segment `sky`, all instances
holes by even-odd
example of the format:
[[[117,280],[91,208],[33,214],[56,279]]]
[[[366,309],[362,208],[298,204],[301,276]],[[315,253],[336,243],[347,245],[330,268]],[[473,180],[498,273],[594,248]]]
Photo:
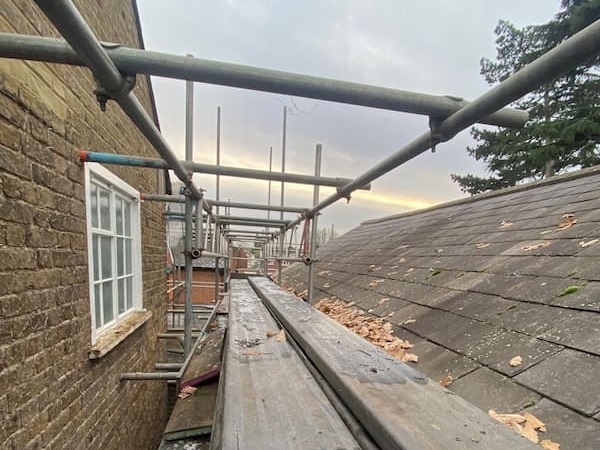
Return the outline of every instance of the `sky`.
[[[495,58],[495,26],[501,18],[520,26],[547,22],[560,10],[559,0],[403,0],[217,0],[138,0],[146,49],[176,54],[337,79],[436,95],[451,95],[473,100],[489,88],[478,71],[481,57]],[[216,164],[216,109],[221,107],[221,165],[269,170],[269,148],[273,148],[273,170],[281,171],[283,107],[288,107],[286,153],[286,172],[314,173],[315,144],[323,145],[322,176],[351,178],[358,176],[427,130],[428,117],[309,99],[195,83],[194,100],[194,162]],[[373,181],[371,191],[355,191],[349,204],[344,199],[325,209],[319,219],[319,225],[344,233],[366,220],[428,207],[464,197],[459,188],[450,178],[451,173],[485,175],[485,166],[468,156],[466,148],[474,143],[468,131],[463,131],[450,141],[439,145],[435,153],[427,152]],[[162,132],[176,153],[184,160],[185,82],[154,77],[152,81]],[[268,181],[221,177],[221,200],[267,204]],[[307,185],[285,184],[285,204],[292,206],[308,207],[312,205],[313,187]],[[215,176],[196,174],[193,180],[206,190],[206,198],[215,198]],[[231,215],[266,217],[268,212],[231,209]],[[280,182],[272,184],[272,204],[280,203]],[[333,189],[320,187],[320,200],[333,193]],[[286,214],[285,218],[295,218],[296,214]]]

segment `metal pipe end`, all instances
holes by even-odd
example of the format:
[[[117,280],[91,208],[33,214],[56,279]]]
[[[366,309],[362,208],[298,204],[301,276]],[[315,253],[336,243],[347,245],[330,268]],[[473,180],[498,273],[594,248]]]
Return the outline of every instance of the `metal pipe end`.
[[[79,158],[81,163],[84,163],[88,161],[88,151],[84,149],[80,149],[79,154]]]

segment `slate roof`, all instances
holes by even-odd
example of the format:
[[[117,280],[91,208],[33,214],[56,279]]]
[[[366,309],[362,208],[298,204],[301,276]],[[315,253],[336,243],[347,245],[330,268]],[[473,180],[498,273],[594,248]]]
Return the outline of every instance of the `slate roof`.
[[[528,410],[548,424],[543,437],[561,443],[561,449],[600,449],[600,166],[552,179],[482,195],[421,211],[366,222],[320,249],[316,273],[316,299],[333,296],[346,301],[352,301],[367,314],[386,318],[393,324],[396,335],[416,345],[411,351],[419,356],[418,369],[436,381],[450,373],[455,381],[448,388],[486,411],[491,408],[502,413]],[[300,292],[306,289],[306,266],[295,263],[284,271],[284,284]],[[565,214],[572,214],[577,224],[564,228],[558,227]],[[508,361],[520,355],[524,363],[512,368]]]

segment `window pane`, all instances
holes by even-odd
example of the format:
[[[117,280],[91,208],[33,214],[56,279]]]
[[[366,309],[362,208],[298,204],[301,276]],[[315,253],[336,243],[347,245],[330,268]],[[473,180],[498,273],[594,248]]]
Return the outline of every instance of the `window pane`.
[[[113,320],[114,316],[113,307],[112,285],[112,281],[102,283],[103,299],[103,317],[104,323],[108,323],[109,321]]]
[[[123,205],[123,201],[120,197],[116,197],[115,205],[116,221],[116,231],[118,235],[123,235],[123,213],[122,209]]]
[[[125,310],[125,305],[126,301],[125,296],[125,279],[119,279],[118,282],[118,310],[119,314],[122,314]]]
[[[107,230],[111,230],[110,219],[110,192],[102,187],[99,187],[100,199],[99,197],[100,203],[100,228]]]
[[[125,270],[124,263],[124,249],[125,243],[123,238],[117,238],[117,276],[121,276],[124,275],[124,268]]]
[[[112,241],[111,237],[105,236],[100,236],[101,263],[102,271],[101,270],[102,279],[106,279],[112,276],[112,259],[111,245]]]
[[[125,201],[123,203],[124,209],[123,213],[124,223],[124,235],[129,236],[131,236],[131,217],[130,206],[129,202]]]
[[[125,273],[127,274],[131,274],[132,272],[132,240],[126,238],[125,243],[125,252],[126,258]]]
[[[99,280],[99,263],[98,242],[99,238],[98,235],[92,235],[93,263],[93,280],[95,281]]]
[[[102,323],[101,306],[101,288],[100,284],[96,284],[94,287],[94,298],[95,316],[96,328],[98,328],[102,326],[103,322]]]
[[[131,276],[127,278],[126,277],[127,297],[127,309],[131,309],[133,306],[133,295],[132,291],[133,277]]]
[[[90,199],[91,219],[93,228],[98,228],[98,212],[97,207],[98,209],[97,192],[97,186],[92,182],[90,192]]]

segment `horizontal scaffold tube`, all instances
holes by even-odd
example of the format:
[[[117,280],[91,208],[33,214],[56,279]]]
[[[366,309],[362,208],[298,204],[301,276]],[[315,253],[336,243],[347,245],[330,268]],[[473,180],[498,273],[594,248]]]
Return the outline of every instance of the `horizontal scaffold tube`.
[[[593,23],[532,62],[519,71],[440,123],[433,135],[431,131],[423,134],[337,191],[319,203],[309,211],[308,216],[312,217],[324,208],[349,195],[359,186],[369,183],[404,163],[426,151],[439,142],[445,142],[483,117],[562,75],[567,71],[587,61],[600,53],[600,19]],[[300,223],[304,219],[300,218],[287,225],[290,228]]]
[[[104,43],[104,48],[116,66],[123,72],[144,74],[275,93],[330,101],[342,103],[432,116],[438,118],[445,118],[469,103],[465,100],[451,96],[439,96],[299,74],[235,64],[181,56],[124,47],[113,43]],[[0,57],[34,60],[73,65],[82,65],[82,61],[67,43],[59,39],[42,37],[0,33]],[[504,109],[481,118],[480,123],[509,127],[520,127],[528,120],[527,111]]]
[[[219,222],[223,224],[228,223],[233,223],[249,221],[259,221],[267,223],[283,225],[286,225],[291,221],[287,220],[276,219],[258,218],[254,217],[232,216],[219,216]]]
[[[277,205],[267,205],[247,203],[226,201],[221,201],[206,199],[206,203],[211,207],[216,206],[220,206],[243,209],[248,209],[272,211],[279,211],[297,213],[305,213],[310,208],[286,206],[282,207]],[[185,198],[181,196],[173,195],[149,194],[140,194],[141,200],[148,201],[154,201],[172,203],[185,203]]]
[[[225,231],[229,233],[242,234],[246,234],[259,236],[262,235],[267,236],[271,236],[275,233],[271,232],[267,232],[263,230],[261,231],[252,230],[240,229],[229,229]]]
[[[235,202],[227,201],[220,201],[207,199],[207,203],[211,206],[221,206],[235,208],[246,209],[250,209],[272,211],[279,211],[295,213],[299,213],[301,214],[307,212],[309,208],[286,206],[281,207],[277,205],[266,205],[246,203]]]
[[[278,181],[290,183],[328,186],[338,188],[347,184],[352,180],[345,178],[323,177],[317,177],[310,175],[276,172],[242,168],[195,163],[179,161],[187,170],[200,173],[234,177]],[[169,169],[168,165],[163,159],[114,154],[110,153],[92,152],[82,150],[80,153],[80,158],[82,162],[96,162],[129,166],[145,167],[159,169]],[[358,189],[370,190],[370,183]]]
[[[283,229],[284,225],[270,223],[262,221],[258,221],[230,222],[225,221],[220,223],[229,224],[233,224],[237,226],[250,227],[266,228]]]

